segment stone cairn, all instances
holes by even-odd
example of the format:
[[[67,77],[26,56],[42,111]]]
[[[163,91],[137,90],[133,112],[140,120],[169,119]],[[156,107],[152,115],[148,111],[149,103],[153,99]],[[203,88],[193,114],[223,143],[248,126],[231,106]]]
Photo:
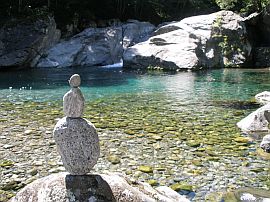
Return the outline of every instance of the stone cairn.
[[[85,119],[81,118],[83,114],[84,108],[84,98],[82,93],[79,87],[81,83],[80,77],[77,73],[70,77],[69,83],[72,89],[66,93],[63,98],[63,106],[65,117],[59,120],[56,125],[54,129],[53,134],[57,147],[57,149],[62,159],[63,164],[65,168],[70,174],[75,175],[84,175],[90,172],[96,163],[100,155],[99,138],[96,129],[92,123]]]

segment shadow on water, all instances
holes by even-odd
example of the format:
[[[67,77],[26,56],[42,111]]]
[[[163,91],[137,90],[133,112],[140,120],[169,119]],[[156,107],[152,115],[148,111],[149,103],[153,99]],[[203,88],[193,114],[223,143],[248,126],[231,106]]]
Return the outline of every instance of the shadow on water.
[[[0,72],[0,80],[3,82],[0,82],[0,89],[8,89],[9,87],[16,88],[26,87],[27,88],[33,87],[36,89],[48,89],[63,86],[67,86],[67,79],[73,74],[80,74],[82,81],[82,87],[97,87],[116,86],[126,84],[128,81],[128,79],[136,77],[135,73],[128,71],[123,71],[122,68],[115,68],[89,67],[71,67],[69,68],[36,68],[28,69],[13,71],[8,71]]]

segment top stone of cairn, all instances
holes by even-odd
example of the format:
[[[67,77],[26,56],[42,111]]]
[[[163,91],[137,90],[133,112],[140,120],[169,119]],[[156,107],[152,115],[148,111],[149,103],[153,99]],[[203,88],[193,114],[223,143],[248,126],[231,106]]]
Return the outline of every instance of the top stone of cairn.
[[[63,108],[65,116],[71,118],[78,118],[82,117],[84,109],[84,98],[82,93],[79,87],[81,83],[81,79],[79,75],[77,74],[73,74],[75,75],[72,75],[69,81],[70,87],[71,85],[71,90],[66,93],[63,98]]]
[[[81,82],[81,79],[79,75],[77,74],[73,74],[75,75],[72,75],[69,81],[69,83],[72,88],[76,88],[80,86]]]

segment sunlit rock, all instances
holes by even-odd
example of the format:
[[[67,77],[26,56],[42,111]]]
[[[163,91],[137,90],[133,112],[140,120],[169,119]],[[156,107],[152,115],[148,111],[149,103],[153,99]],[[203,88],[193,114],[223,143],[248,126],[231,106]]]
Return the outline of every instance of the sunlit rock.
[[[256,101],[262,104],[265,104],[270,103],[270,93],[269,91],[266,91],[262,92],[256,95],[255,97]]]
[[[125,178],[115,174],[98,174],[78,176],[79,175],[70,175],[67,173],[57,173],[37,180],[23,188],[15,197],[10,200],[10,202],[67,202],[65,201],[92,202],[98,201],[115,202],[119,201],[128,202],[154,202],[158,201],[163,202],[188,202],[189,200],[167,187],[163,187],[155,189],[145,183],[138,182],[131,184]]]
[[[124,66],[128,67],[145,68],[149,66],[159,66],[168,69],[194,69],[204,67],[212,67],[239,66],[244,65],[247,60],[250,56],[251,50],[251,46],[248,40],[244,19],[240,16],[230,11],[222,11],[211,14],[189,17],[177,22],[168,23],[159,27],[147,41],[137,44],[127,49],[124,53]]]
[[[258,132],[268,132],[269,118],[270,118],[269,114],[270,110],[270,104],[268,104],[260,108],[253,112],[243,119],[237,123],[237,125],[242,131],[247,133]]]

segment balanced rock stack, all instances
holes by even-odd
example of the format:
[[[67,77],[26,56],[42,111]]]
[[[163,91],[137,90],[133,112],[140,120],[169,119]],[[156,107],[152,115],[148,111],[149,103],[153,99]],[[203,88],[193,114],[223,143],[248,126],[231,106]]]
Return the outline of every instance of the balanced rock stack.
[[[83,114],[84,108],[84,98],[82,93],[79,87],[81,83],[80,75],[75,74],[70,78],[69,83],[72,89],[64,95],[63,102],[63,106],[65,117],[59,120],[56,125],[53,132],[54,138],[64,166],[69,173],[73,175],[84,175],[90,172],[91,170],[97,162],[100,154],[99,140],[98,135],[94,126],[92,123],[85,119],[81,118]]]

